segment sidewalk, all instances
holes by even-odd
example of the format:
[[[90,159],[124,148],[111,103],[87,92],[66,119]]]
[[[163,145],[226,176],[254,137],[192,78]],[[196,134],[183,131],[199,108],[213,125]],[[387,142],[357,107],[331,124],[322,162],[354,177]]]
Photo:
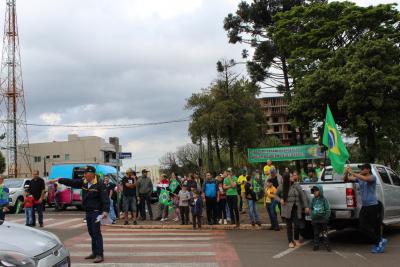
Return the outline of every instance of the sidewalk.
[[[109,226],[112,227],[134,229],[193,229],[192,224],[186,225],[181,225],[179,220],[178,222],[173,221],[173,212],[169,212],[169,216],[167,221],[162,222],[159,220],[149,220],[148,212],[146,213],[147,219],[146,221],[137,220],[138,225],[132,225],[132,219],[129,219],[129,225],[123,225],[124,223],[123,215],[120,213],[120,219],[118,219],[116,224]],[[262,225],[260,226],[251,226],[248,213],[240,213],[240,220],[241,224],[239,230],[267,230],[271,227],[269,219],[265,207],[258,205],[258,211]],[[204,208],[203,216],[202,221],[202,229],[213,230],[238,230],[235,225],[229,225],[231,224],[223,225],[208,225],[207,222],[206,209]],[[152,209],[154,218],[158,218],[160,213],[159,212],[159,206],[156,204],[152,205]],[[281,228],[286,225],[283,225],[280,218],[278,218],[279,223]]]

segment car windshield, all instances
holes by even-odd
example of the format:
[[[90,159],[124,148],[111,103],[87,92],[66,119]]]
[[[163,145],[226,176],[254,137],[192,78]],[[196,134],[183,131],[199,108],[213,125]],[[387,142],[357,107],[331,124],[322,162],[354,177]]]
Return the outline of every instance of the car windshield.
[[[6,179],[5,178],[4,183],[7,188],[20,188],[22,185],[24,181],[19,179]]]

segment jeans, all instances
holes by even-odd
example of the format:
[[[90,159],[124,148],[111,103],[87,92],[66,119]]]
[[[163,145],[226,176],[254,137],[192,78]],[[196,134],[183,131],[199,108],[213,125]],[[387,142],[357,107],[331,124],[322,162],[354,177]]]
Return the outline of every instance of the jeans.
[[[226,199],[220,199],[217,205],[218,207],[218,219],[227,219],[226,204]]]
[[[169,210],[169,206],[167,206],[163,204],[159,203],[160,216],[163,220],[164,219],[168,218]]]
[[[206,206],[207,220],[209,224],[212,224],[217,222],[217,202],[216,198],[207,198],[206,196]]]
[[[321,238],[322,238],[325,246],[329,246],[328,233],[328,227],[326,222],[312,222],[314,237],[314,246],[319,246],[320,237]]]
[[[188,224],[189,222],[189,207],[187,206],[180,206],[180,210],[181,220],[182,224]]]
[[[3,206],[0,206],[0,220],[3,220],[4,222],[5,218],[5,213],[3,211]]]
[[[110,199],[110,205],[109,216],[112,221],[115,221],[116,219],[116,214],[114,208],[114,204],[113,199]]]
[[[129,212],[127,211],[136,212],[137,206],[136,200],[136,196],[127,196],[123,195],[122,198],[122,204],[123,212]]]
[[[192,216],[193,224],[194,229],[195,228],[197,224],[198,228],[201,228],[201,215],[194,215]]]
[[[251,200],[247,199],[247,203],[249,211],[249,218],[251,223],[260,223],[260,220],[256,205],[256,201],[255,200]]]
[[[32,226],[33,224],[33,208],[24,208],[25,211],[26,223],[27,226]]]
[[[227,199],[225,200],[226,204],[226,210],[225,208],[226,212],[226,217],[227,221],[231,221],[232,217],[231,216],[229,205],[227,201]]]
[[[300,222],[297,216],[297,208],[295,207],[293,207],[291,213],[291,218],[286,218],[287,236],[289,243],[294,241],[295,240],[299,240],[299,226]]]
[[[43,203],[39,203],[41,204],[34,204],[32,212],[32,215],[33,225],[36,225],[36,221],[35,210],[37,210],[38,216],[38,221],[41,226],[43,223]]]
[[[236,195],[228,195],[227,197],[227,201],[229,208],[231,216],[231,219],[232,223],[236,223],[236,225],[239,225],[240,223],[238,205],[238,196]]]
[[[275,229],[275,230],[279,229],[279,225],[277,217],[276,209],[277,201],[273,199],[271,203],[267,203],[267,207],[266,205],[267,210],[270,220],[271,224],[271,228]]]
[[[147,203],[148,212],[149,210],[149,215],[151,220],[153,219],[153,215],[151,206],[150,195],[148,194],[141,194],[140,197],[140,202],[139,206],[140,210],[140,214],[141,218],[145,220],[146,218],[146,205]]]
[[[381,237],[380,229],[381,223],[380,215],[381,211],[380,205],[374,205],[370,206],[363,206],[360,211],[359,218],[359,224],[361,232],[369,238],[371,242],[377,245],[380,241]]]
[[[98,211],[87,211],[86,213],[86,217],[88,232],[91,238],[92,244],[92,254],[96,256],[100,256],[103,257],[103,240],[101,232],[101,224],[100,222],[96,222],[98,216],[102,214],[102,212]]]

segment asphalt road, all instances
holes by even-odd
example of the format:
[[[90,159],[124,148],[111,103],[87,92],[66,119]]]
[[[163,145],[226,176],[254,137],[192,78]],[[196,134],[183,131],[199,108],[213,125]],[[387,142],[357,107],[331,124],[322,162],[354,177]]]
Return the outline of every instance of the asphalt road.
[[[192,266],[241,266],[245,267],[272,266],[307,266],[336,267],[340,265],[345,266],[399,266],[400,256],[400,227],[390,227],[385,232],[385,236],[390,241],[384,254],[375,255],[370,253],[371,245],[366,242],[360,233],[351,229],[330,233],[332,252],[328,253],[321,247],[321,251],[312,252],[312,242],[306,240],[301,246],[294,249],[288,249],[285,228],[279,232],[264,230],[204,230],[200,231],[184,230],[125,229],[105,227],[103,231],[105,240],[106,262],[100,266],[135,266],[146,267],[171,266],[175,267]],[[45,215],[45,225],[44,230],[50,231],[58,235],[71,251],[73,266],[81,267],[92,266],[83,260],[83,255],[90,254],[90,242],[83,219],[84,212],[72,210],[73,211],[53,212],[48,209]],[[19,223],[25,223],[21,215],[8,215],[7,220]]]

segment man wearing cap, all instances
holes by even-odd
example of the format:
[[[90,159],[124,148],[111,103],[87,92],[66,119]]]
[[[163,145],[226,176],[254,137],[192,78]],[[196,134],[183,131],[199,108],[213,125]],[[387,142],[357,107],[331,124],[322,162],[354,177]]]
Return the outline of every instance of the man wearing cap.
[[[362,207],[359,214],[359,218],[360,230],[372,240],[374,244],[374,246],[371,251],[373,253],[383,253],[386,245],[388,241],[381,237],[380,229],[382,223],[380,219],[381,207],[378,203],[376,192],[376,182],[377,178],[373,175],[371,171],[372,169],[370,164],[364,164],[358,166],[360,170],[360,173],[354,173],[350,166],[347,167],[346,170],[350,175],[348,178],[349,180],[357,182],[359,185],[362,202]]]
[[[143,168],[142,173],[142,177],[137,181],[136,192],[137,195],[139,199],[139,205],[141,220],[146,220],[146,204],[147,202],[147,207],[149,212],[150,220],[153,220],[153,215],[151,205],[151,199],[150,199],[153,189],[153,185],[151,179],[147,176],[149,171]]]
[[[137,225],[136,216],[137,207],[136,182],[136,172],[129,168],[126,172],[126,176],[122,178],[122,182],[121,182],[123,187],[122,196],[122,207],[124,214],[124,218],[125,220],[124,225],[128,225],[129,224],[128,217],[128,213],[131,212],[131,216],[134,225]]]
[[[110,203],[103,183],[97,181],[96,174],[96,169],[92,166],[86,166],[84,172],[84,179],[79,180],[71,179],[63,179],[63,178],[51,180],[50,183],[55,183],[57,182],[73,188],[77,188],[82,189],[82,203],[86,213],[86,219],[88,231],[92,241],[92,253],[84,259],[93,259],[95,264],[96,263],[104,262],[103,240],[101,232],[101,224],[97,217],[107,218]]]

